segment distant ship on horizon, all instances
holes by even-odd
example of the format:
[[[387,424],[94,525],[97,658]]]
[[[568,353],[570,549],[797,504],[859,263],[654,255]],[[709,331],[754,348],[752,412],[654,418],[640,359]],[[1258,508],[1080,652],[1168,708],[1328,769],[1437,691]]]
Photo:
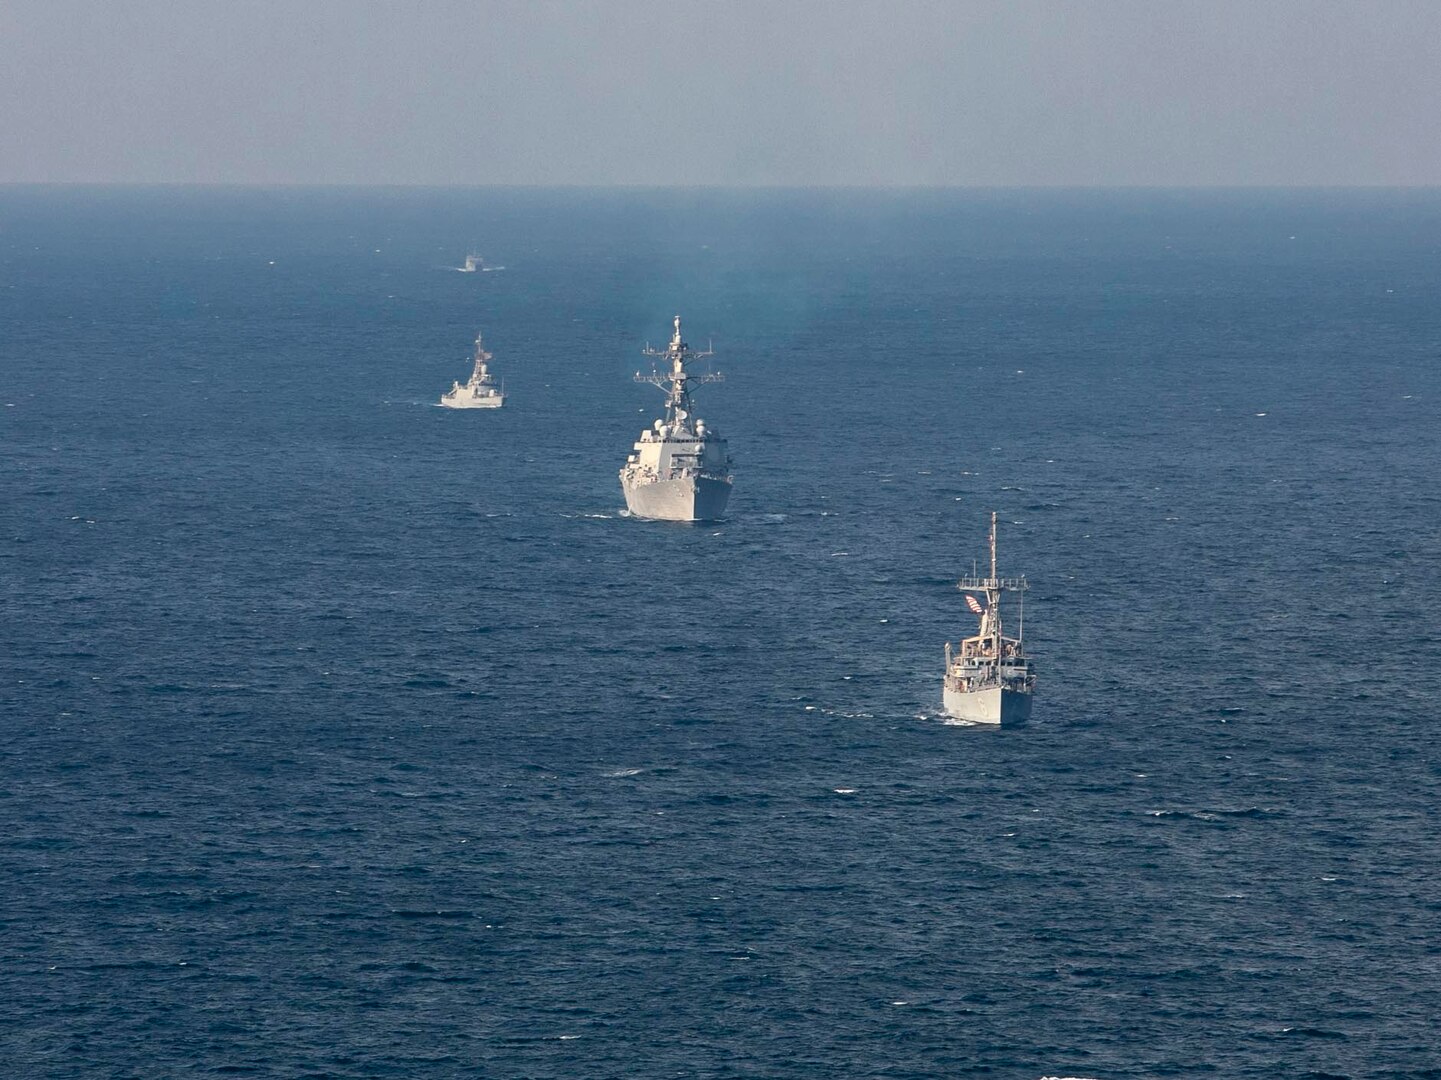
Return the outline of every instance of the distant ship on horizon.
[[[465,256],[463,265],[451,268],[461,273],[490,272],[504,270],[505,266],[485,266],[483,258],[477,253],[472,251]]]

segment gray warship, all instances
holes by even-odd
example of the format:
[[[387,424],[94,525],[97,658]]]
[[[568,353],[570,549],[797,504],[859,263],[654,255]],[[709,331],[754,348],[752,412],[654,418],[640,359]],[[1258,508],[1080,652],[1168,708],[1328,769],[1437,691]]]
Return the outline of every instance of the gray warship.
[[[1025,652],[1023,640],[1023,605],[1016,637],[1008,637],[1003,633],[1000,603],[1002,592],[1024,593],[1029,587],[1025,578],[1000,578],[996,568],[996,513],[992,512],[989,538],[990,572],[988,577],[973,576],[961,578],[957,587],[966,594],[967,607],[980,618],[977,635],[963,639],[955,650],[949,641],[945,647],[946,668],[943,683],[943,708],[950,717],[975,723],[1005,725],[1024,722],[1030,716],[1035,680],[1033,664]]]
[[[692,374],[686,370],[686,363],[714,355],[712,351],[696,352],[682,339],[680,315],[674,317],[674,332],[667,350],[644,349],[643,354],[666,363],[665,371],[655,367],[649,375],[635,373],[635,381],[656,385],[666,391],[665,415],[641,434],[619,475],[628,508],[632,516],[654,520],[683,521],[711,521],[721,518],[732,489],[731,463],[726,443],[718,431],[694,415],[690,386],[694,384],[724,381],[720,373]]]
[[[482,336],[479,332],[475,341],[474,367],[470,379],[463,385],[456,381],[451,390],[441,396],[440,405],[449,408],[498,408],[504,405],[503,385],[498,386],[493,375],[489,371],[488,363],[494,356],[483,348]]]

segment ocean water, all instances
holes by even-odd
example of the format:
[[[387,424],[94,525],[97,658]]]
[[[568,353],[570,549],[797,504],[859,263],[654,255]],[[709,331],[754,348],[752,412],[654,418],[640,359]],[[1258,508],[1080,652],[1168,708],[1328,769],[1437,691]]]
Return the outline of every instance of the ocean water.
[[[0,1073],[8,1077],[1043,1077],[1438,1077],[1441,506],[1441,194],[1434,192],[619,192],[0,189]],[[701,413],[729,437],[738,478],[726,521],[696,528],[627,519],[615,473],[660,396],[629,378],[678,311],[693,345],[712,340],[726,384],[701,389]],[[1033,722],[1004,732],[950,725],[938,717],[942,648],[972,626],[953,581],[983,555],[989,510],[999,511],[1002,570],[1031,578],[1025,625],[1040,675]],[[437,409],[480,328],[511,398],[500,413]],[[450,271],[473,245],[503,271]]]

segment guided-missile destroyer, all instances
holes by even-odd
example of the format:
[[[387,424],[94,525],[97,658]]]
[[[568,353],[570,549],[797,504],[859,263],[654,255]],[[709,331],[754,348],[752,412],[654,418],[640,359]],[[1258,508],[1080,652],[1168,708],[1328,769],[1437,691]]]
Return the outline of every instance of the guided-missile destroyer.
[[[1023,607],[1016,637],[1006,637],[1002,629],[1000,599],[1003,592],[1025,593],[1029,586],[1024,578],[1000,578],[996,568],[996,513],[991,513],[989,577],[961,577],[957,587],[966,594],[967,607],[980,618],[977,635],[963,639],[956,651],[948,641],[945,647],[946,668],[943,683],[943,710],[951,717],[976,723],[1004,725],[1023,722],[1030,716],[1035,677],[1031,660],[1026,656],[1023,641]]]
[[[731,463],[725,441],[718,432],[694,415],[690,389],[693,384],[724,381],[719,372],[696,375],[687,372],[686,363],[713,355],[712,351],[696,352],[682,339],[680,315],[674,317],[674,333],[666,351],[645,348],[644,355],[666,362],[666,370],[655,367],[649,375],[636,373],[634,380],[655,385],[666,391],[665,416],[642,433],[619,475],[630,514],[640,518],[677,521],[709,521],[721,518],[732,489]]]
[[[463,385],[456,381],[451,390],[442,396],[440,405],[450,408],[500,408],[504,402],[503,386],[498,386],[488,367],[488,363],[494,357],[483,348],[482,337],[479,332],[475,341],[475,351],[473,372],[467,383]]]

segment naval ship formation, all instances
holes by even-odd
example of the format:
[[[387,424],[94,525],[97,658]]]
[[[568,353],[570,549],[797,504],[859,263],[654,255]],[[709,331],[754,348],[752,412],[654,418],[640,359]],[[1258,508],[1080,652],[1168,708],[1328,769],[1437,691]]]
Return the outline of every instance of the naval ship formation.
[[[1002,578],[997,575],[996,512],[992,512],[989,538],[990,572],[986,578],[974,575],[961,578],[957,587],[966,594],[966,604],[979,618],[978,634],[963,639],[955,651],[949,641],[945,647],[946,668],[943,683],[943,704],[945,712],[953,718],[979,723],[1003,725],[1022,722],[1029,718],[1035,682],[1034,667],[1025,652],[1023,640],[1023,607],[1016,637],[1008,637],[1003,633],[1000,602],[1003,592],[1024,593],[1029,587],[1025,578]]]
[[[667,350],[645,349],[643,354],[665,363],[663,371],[658,364],[649,375],[635,373],[635,381],[656,385],[666,392],[665,415],[641,434],[619,475],[629,512],[637,518],[673,521],[713,521],[722,516],[732,489],[731,462],[725,441],[717,431],[695,415],[690,386],[697,384],[724,381],[720,373],[693,374],[687,371],[686,364],[713,355],[712,351],[696,352],[682,339],[680,315],[674,316],[674,332]]]
[[[504,405],[503,385],[498,385],[488,366],[494,356],[483,348],[482,335],[478,332],[475,341],[475,350],[473,370],[470,379],[463,385],[456,380],[451,390],[442,396],[440,403],[443,407],[459,409],[480,408],[498,408]]]
[[[686,365],[713,355],[691,349],[682,336],[680,315],[676,315],[672,338],[664,351],[646,347],[642,352],[656,361],[650,374],[635,373],[634,380],[661,388],[666,396],[663,416],[642,432],[618,475],[630,514],[637,518],[683,522],[714,521],[723,515],[733,486],[727,441],[695,414],[692,386],[724,380],[719,373],[693,374]],[[1004,634],[1000,600],[1005,592],[1023,593],[1029,588],[1025,578],[1001,578],[997,571],[996,513],[992,512],[989,539],[990,575],[962,577],[958,584],[969,608],[980,619],[976,634],[944,647],[943,711],[952,718],[979,724],[1008,725],[1029,719],[1036,675],[1023,643],[1023,609],[1014,638]],[[464,386],[457,381],[440,402],[448,408],[499,408],[505,396],[489,370],[490,355],[477,334],[472,376]]]

